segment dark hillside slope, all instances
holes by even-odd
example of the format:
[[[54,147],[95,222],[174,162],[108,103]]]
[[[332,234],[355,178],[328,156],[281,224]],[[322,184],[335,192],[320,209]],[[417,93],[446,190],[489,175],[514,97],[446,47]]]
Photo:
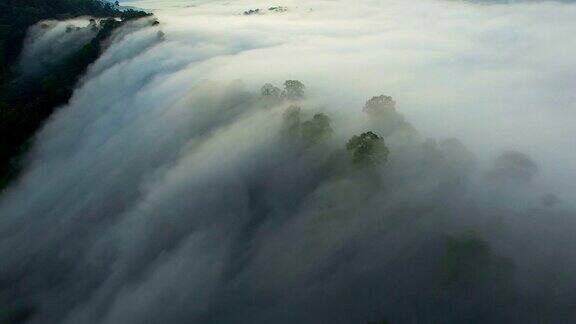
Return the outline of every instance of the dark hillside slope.
[[[20,53],[22,46],[23,40],[29,27],[41,20],[48,19],[64,19],[84,15],[89,15],[99,17],[112,16],[117,15],[117,11],[108,3],[101,2],[96,0],[4,0],[0,2],[0,74],[4,75],[15,61]]]
[[[99,57],[101,50],[100,42],[110,35],[114,29],[131,19],[145,17],[151,14],[138,11],[118,11],[111,4],[94,0],[3,0],[0,4],[0,191],[17,176],[22,166],[22,157],[26,151],[27,144],[36,131],[57,107],[67,102],[79,77],[84,73],[87,67]],[[40,21],[48,19],[66,19],[78,16],[111,17],[94,24],[91,28],[97,28],[98,32],[92,40],[77,51],[67,56],[57,65],[44,68],[41,75],[23,80],[14,67],[17,63],[28,29]]]

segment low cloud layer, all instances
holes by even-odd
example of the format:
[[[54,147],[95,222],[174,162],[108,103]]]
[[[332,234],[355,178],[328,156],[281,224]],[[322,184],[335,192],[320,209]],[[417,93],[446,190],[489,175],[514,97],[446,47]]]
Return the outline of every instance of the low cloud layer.
[[[161,26],[128,25],[117,31],[101,58],[89,69],[68,105],[60,109],[38,134],[22,178],[0,196],[0,303],[27,314],[29,323],[367,323],[386,319],[393,323],[440,322],[568,322],[574,315],[576,252],[574,205],[570,199],[574,193],[575,79],[570,71],[575,67],[575,6],[550,2],[491,6],[435,1],[286,1],[287,12],[268,10],[271,4],[261,1],[142,1],[125,3],[153,9]],[[370,131],[382,137],[389,153],[362,163],[349,139]],[[268,82],[281,89],[285,80],[299,80],[305,84],[305,97],[261,94],[261,87]],[[393,96],[395,103],[384,97],[365,107],[366,100],[382,94]],[[260,8],[261,14],[243,15],[244,11]],[[27,48],[41,48],[43,37]]]
[[[94,20],[91,25],[89,18],[63,21],[43,21],[31,27],[28,33],[22,55],[19,64],[19,68],[24,75],[33,75],[48,70],[92,40],[99,31]]]

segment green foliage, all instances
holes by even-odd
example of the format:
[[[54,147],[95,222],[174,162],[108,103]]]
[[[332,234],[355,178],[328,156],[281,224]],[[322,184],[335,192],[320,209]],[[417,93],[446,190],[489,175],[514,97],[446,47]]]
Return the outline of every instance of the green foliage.
[[[445,246],[445,252],[442,261],[444,272],[445,282],[449,284],[456,284],[470,286],[481,286],[488,281],[501,281],[510,279],[512,267],[512,263],[508,260],[494,255],[488,243],[474,232],[471,232],[458,237],[448,237]]]
[[[370,131],[360,135],[356,135],[351,138],[346,145],[346,147],[352,159],[353,163],[363,165],[376,165],[385,162],[387,159],[389,154],[389,150],[385,144],[383,138]]]
[[[303,138],[312,143],[315,143],[321,140],[327,136],[333,131],[330,125],[330,121],[329,117],[324,114],[319,114],[315,114],[312,119],[304,122],[301,126],[301,130]]]
[[[363,109],[364,112],[375,115],[382,114],[390,113],[391,112],[395,112],[395,107],[396,103],[392,97],[388,96],[380,95],[381,96],[376,96],[367,101]]]
[[[454,282],[463,280],[476,279],[483,276],[490,261],[491,253],[489,245],[482,239],[473,233],[460,237],[449,237],[446,242],[444,260],[444,264],[447,278],[449,282]]]
[[[152,14],[144,12],[145,11],[139,11],[131,9],[126,9],[128,10],[120,11],[119,13],[119,17],[123,20],[130,20],[137,19],[149,16],[153,15]],[[154,20],[154,25],[158,24],[158,22]]]
[[[288,80],[284,82],[284,93],[285,97],[289,100],[300,100],[304,98],[304,95],[305,85],[299,81],[295,80]]]
[[[269,83],[264,84],[264,85],[261,89],[261,96],[264,98],[276,100],[280,101],[286,99],[292,101],[296,101],[300,100],[304,98],[305,91],[305,85],[299,81],[295,80],[288,80],[284,82],[284,91],[275,86]]]
[[[391,96],[380,95],[373,97],[366,102],[362,111],[370,117],[370,128],[378,131],[381,136],[388,137],[394,135],[395,141],[400,140],[405,143],[416,142],[419,136],[417,131],[408,123],[404,119],[402,115],[397,112],[396,107],[396,103]]]
[[[293,106],[288,107],[284,113],[283,118],[284,130],[290,134],[295,136],[299,132],[301,124],[301,108],[297,106],[291,105]]]
[[[6,78],[6,73],[10,72],[10,66],[15,63],[21,51],[23,43],[27,30],[33,25],[42,20],[51,19],[64,19],[87,15],[97,17],[116,17],[126,20],[138,18],[151,15],[151,14],[141,11],[131,10],[121,11],[116,9],[109,3],[96,0],[2,0],[0,3],[0,81]],[[4,44],[10,44],[6,47]]]
[[[0,44],[10,44],[10,46],[5,46],[1,49],[0,56],[0,74],[8,73],[10,67],[17,59],[21,51],[24,38],[29,27],[42,20],[49,19],[62,19],[85,15],[101,17],[108,16],[119,16],[120,12],[113,9],[111,5],[95,0],[4,0],[0,2]]]
[[[283,117],[284,127],[283,127],[286,132],[292,136],[300,139],[306,143],[311,144],[315,144],[324,139],[332,133],[332,129],[330,125],[330,119],[327,115],[320,113],[316,114],[309,120],[302,122],[302,112],[300,107],[292,105],[285,112]]]
[[[0,190],[17,175],[21,167],[22,156],[28,142],[34,133],[58,106],[63,104],[68,100],[79,77],[84,73],[88,66],[97,59],[101,52],[101,42],[110,36],[112,32],[126,21],[151,15],[145,12],[130,10],[123,12],[116,10],[109,4],[94,0],[7,0],[0,2]],[[98,32],[93,40],[76,52],[71,54],[56,66],[46,67],[45,73],[40,78],[23,80],[10,69],[20,53],[25,35],[29,27],[41,20],[69,18],[80,15],[105,16],[112,17],[100,20],[99,25],[93,19],[88,27]],[[3,47],[2,44],[11,44]]]
[[[525,184],[530,182],[535,177],[538,172],[538,166],[529,156],[523,153],[515,151],[509,151],[503,153],[497,157],[494,163],[494,167],[488,175],[492,178],[499,181],[510,180],[519,184]]]
[[[30,319],[35,313],[36,309],[30,306],[24,305],[13,304],[11,305],[0,305],[0,323],[11,323],[15,324],[20,323],[24,323]]]
[[[272,98],[276,99],[280,98],[282,91],[277,87],[269,83],[266,83],[261,89],[261,95],[264,97]]]

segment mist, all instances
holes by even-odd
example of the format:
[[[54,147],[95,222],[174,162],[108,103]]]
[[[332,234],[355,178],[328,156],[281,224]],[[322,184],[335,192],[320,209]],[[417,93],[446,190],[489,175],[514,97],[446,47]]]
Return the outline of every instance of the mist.
[[[537,2],[491,5],[437,0],[384,1],[284,1],[285,11],[268,10],[274,5],[264,1],[176,1],[144,0],[121,3],[151,10],[161,23],[132,22],[121,27],[109,39],[103,54],[86,72],[68,104],[57,111],[36,136],[22,176],[0,195],[0,304],[29,312],[26,323],[363,323],[386,321],[393,323],[570,323],[575,316],[576,225],[574,148],[576,40],[576,5],[554,2]],[[23,71],[43,69],[38,58],[51,61],[85,39],[90,31],[66,34],[67,22],[45,22],[51,28],[33,27],[21,61]],[[302,95],[283,85],[286,80],[299,80],[305,87]],[[354,136],[366,140],[367,150],[354,145]],[[256,15],[243,12],[260,8]]]
[[[96,36],[98,29],[92,29],[88,18],[84,19],[76,19],[65,21],[43,21],[30,28],[24,47],[19,64],[20,72],[27,76],[49,71],[51,66],[59,63],[68,55],[79,49]]]

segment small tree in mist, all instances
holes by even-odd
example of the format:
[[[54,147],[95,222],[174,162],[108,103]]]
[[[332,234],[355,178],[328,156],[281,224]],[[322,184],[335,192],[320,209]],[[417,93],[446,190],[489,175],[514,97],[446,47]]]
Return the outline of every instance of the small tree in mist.
[[[391,96],[379,95],[367,100],[363,108],[363,112],[370,117],[370,128],[378,131],[380,135],[387,137],[394,134],[396,138],[401,140],[406,143],[410,142],[414,143],[418,140],[419,135],[415,128],[407,122],[405,120],[403,116],[396,111],[396,103]]]
[[[311,144],[317,143],[328,136],[332,133],[332,129],[330,125],[330,119],[327,115],[320,113],[314,115],[310,120],[302,121],[303,118],[301,108],[298,106],[292,105],[284,112],[283,119],[283,129],[292,137],[298,138],[306,143]]]
[[[261,89],[261,95],[264,97],[270,98],[274,98],[275,99],[280,97],[282,93],[281,89],[269,83],[266,83]]]
[[[297,80],[288,80],[284,82],[284,89],[285,89],[283,93],[285,97],[289,100],[300,100],[304,98],[304,94],[305,86],[304,84]]]
[[[488,242],[474,232],[470,232],[460,236],[451,236],[447,238],[442,263],[444,270],[444,274],[445,284],[466,287],[472,287],[504,289],[506,285],[510,284],[513,268],[513,264],[509,259],[498,256],[494,254]],[[489,282],[494,283],[499,283],[500,287],[488,285]]]
[[[379,95],[381,96],[376,96],[367,101],[363,109],[363,111],[371,115],[386,114],[386,113],[395,112],[396,103],[391,96]]]
[[[553,207],[562,203],[562,200],[555,194],[551,193],[547,193],[541,197],[541,202],[543,206],[548,207]]]
[[[277,105],[281,103],[287,99],[286,91],[281,89],[270,83],[266,83],[261,87],[260,92],[260,97],[261,101],[264,105],[264,107],[271,107]]]
[[[370,131],[360,134],[362,135],[355,135],[347,142],[346,147],[352,159],[353,163],[365,165],[375,165],[386,161],[389,154],[389,150],[385,144],[383,138]]]
[[[332,131],[330,124],[330,120],[328,116],[324,114],[320,113],[314,115],[312,119],[304,122],[301,126],[301,132],[304,139],[312,143],[316,143],[329,135]]]
[[[90,19],[89,21],[89,25],[88,27],[94,32],[98,32],[99,30],[98,24],[97,23],[95,19]]]
[[[301,124],[301,107],[293,105],[287,108],[283,115],[283,129],[290,134],[293,135],[297,134],[299,132]]]
[[[501,181],[509,181],[520,184],[524,184],[529,183],[538,172],[537,164],[527,155],[523,153],[515,151],[509,151],[503,153],[497,157],[494,164],[494,168],[490,171],[488,175],[490,179]]]
[[[445,274],[448,282],[453,282],[465,280],[475,280],[484,275],[486,268],[490,261],[491,254],[490,247],[487,242],[474,233],[470,233],[461,237],[448,237],[445,246],[445,252],[443,260],[443,265],[445,268]]]

